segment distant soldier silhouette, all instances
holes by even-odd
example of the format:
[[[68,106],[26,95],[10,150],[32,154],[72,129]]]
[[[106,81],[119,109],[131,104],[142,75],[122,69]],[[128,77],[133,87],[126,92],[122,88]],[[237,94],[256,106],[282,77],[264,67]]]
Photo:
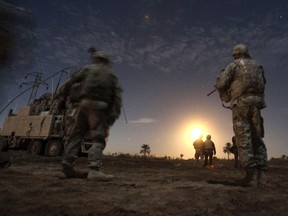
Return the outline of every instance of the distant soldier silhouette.
[[[197,164],[199,160],[199,158],[203,159],[203,143],[204,143],[202,139],[203,136],[201,134],[198,139],[193,142],[193,144],[195,151],[195,156],[194,154],[196,161]]]
[[[238,158],[239,158],[238,152],[238,148],[236,142],[236,138],[234,135],[232,138],[232,145],[230,149],[230,151],[233,155],[234,153],[234,167],[237,168],[239,167],[239,162]]]
[[[259,65],[250,57],[247,46],[243,44],[238,44],[233,49],[232,53],[234,61],[228,65],[224,71],[220,73],[215,86],[220,96],[221,100],[227,103],[230,102],[231,106],[233,123],[233,128],[235,135],[238,149],[240,164],[246,169],[246,176],[242,179],[234,183],[241,186],[257,186],[266,185],[267,157],[266,147],[262,139],[264,136],[263,119],[261,115],[261,110],[266,106],[264,98],[264,93],[266,80],[265,80],[263,67]]]
[[[211,139],[211,135],[208,135],[207,134],[206,139],[203,145],[203,151],[205,160],[204,163],[203,167],[207,166],[208,164],[208,159],[209,161],[209,165],[212,166],[213,162],[213,155],[216,155],[216,150],[214,142]]]

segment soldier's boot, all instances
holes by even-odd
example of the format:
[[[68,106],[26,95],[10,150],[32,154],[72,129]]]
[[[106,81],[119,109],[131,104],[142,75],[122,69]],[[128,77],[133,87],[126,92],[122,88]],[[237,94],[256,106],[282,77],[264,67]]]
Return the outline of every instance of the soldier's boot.
[[[62,170],[63,176],[60,176],[61,179],[78,178],[87,178],[87,176],[88,174],[84,172],[75,171],[73,167],[73,166],[65,164],[63,164],[62,167],[63,167]]]
[[[266,171],[260,170],[259,169],[257,179],[258,187],[266,187],[268,186],[267,181]]]
[[[106,174],[98,170],[94,169],[90,169],[88,173],[87,180],[96,181],[104,181],[102,182],[110,181],[114,179],[114,176],[112,175]]]
[[[256,173],[254,168],[250,168],[246,170],[246,174],[244,178],[237,181],[235,183],[236,186],[249,187],[257,187],[257,178]]]

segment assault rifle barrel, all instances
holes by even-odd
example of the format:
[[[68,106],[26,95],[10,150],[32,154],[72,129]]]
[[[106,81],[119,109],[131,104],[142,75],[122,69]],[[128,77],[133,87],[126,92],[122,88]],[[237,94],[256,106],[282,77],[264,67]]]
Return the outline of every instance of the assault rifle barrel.
[[[209,96],[215,92],[217,90],[215,89],[213,90],[209,93],[206,95]]]

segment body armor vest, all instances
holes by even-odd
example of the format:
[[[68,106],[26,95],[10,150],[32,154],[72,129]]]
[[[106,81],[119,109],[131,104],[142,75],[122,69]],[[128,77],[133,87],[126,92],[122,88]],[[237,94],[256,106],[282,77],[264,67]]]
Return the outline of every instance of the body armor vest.
[[[117,81],[117,79],[115,75],[111,72],[109,68],[102,66],[95,66],[95,68],[91,67],[87,73],[85,78],[82,84],[81,91],[81,99],[86,99],[99,101],[103,101],[107,103],[110,103],[112,99]]]
[[[250,95],[254,95],[262,97],[264,96],[264,91],[265,83],[263,73],[263,68],[255,63],[255,62],[249,59],[243,59],[239,60],[235,61],[236,66],[234,72],[234,80],[231,85],[230,90],[231,96],[231,100],[239,98],[241,96]]]

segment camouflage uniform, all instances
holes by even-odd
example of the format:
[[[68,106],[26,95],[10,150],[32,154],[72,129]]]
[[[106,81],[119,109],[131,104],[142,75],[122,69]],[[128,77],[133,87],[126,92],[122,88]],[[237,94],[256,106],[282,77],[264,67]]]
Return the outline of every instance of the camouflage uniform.
[[[215,86],[219,93],[222,101],[231,103],[232,116],[233,120],[233,129],[235,134],[238,150],[240,163],[247,170],[256,168],[263,171],[267,171],[267,154],[265,145],[262,139],[264,136],[263,123],[263,119],[261,116],[260,110],[265,107],[264,95],[265,81],[263,68],[250,58],[247,47],[240,43],[239,45],[235,46],[233,50],[234,62],[228,65],[224,71],[220,73]]]
[[[66,81],[59,89],[56,97],[58,101],[58,110],[60,110],[65,107],[64,114],[64,125],[65,129],[64,136],[65,141],[64,145],[64,149],[66,149],[68,139],[69,139],[72,133],[72,129],[76,121],[76,117],[77,109],[78,111],[81,83],[77,82],[68,87],[66,86],[69,85]],[[81,70],[82,69],[78,69],[71,75],[70,79],[76,79],[77,75]]]
[[[122,89],[119,84],[118,79],[107,65],[99,64],[92,64],[84,67],[65,84],[62,90],[63,94],[70,92],[72,85],[80,85],[80,93],[77,100],[79,104],[77,111],[75,123],[73,127],[71,136],[68,141],[63,161],[62,160],[63,167],[68,166],[72,167],[74,162],[77,157],[81,143],[84,137],[89,137],[89,139],[93,144],[89,150],[88,155],[89,169],[98,171],[101,164],[101,159],[102,153],[106,145],[106,139],[109,134],[109,129],[114,123],[120,114],[122,101],[121,97]]]
[[[76,116],[79,105],[79,100],[81,89],[81,84],[80,82],[76,82],[67,88],[67,82],[66,82],[59,88],[57,96],[56,96],[59,101],[58,102],[58,106],[61,106],[57,109],[62,109],[61,107],[65,107],[64,116],[64,125],[65,129],[63,138],[65,141],[64,145],[64,149],[66,149],[67,144],[68,140],[71,136],[73,127],[76,121]],[[76,79],[76,78],[79,74],[81,72],[82,68],[80,68],[76,70],[76,71],[72,73],[70,78],[72,79]],[[93,47],[92,47],[88,49],[92,61],[93,63],[93,54],[95,54],[97,50]]]

